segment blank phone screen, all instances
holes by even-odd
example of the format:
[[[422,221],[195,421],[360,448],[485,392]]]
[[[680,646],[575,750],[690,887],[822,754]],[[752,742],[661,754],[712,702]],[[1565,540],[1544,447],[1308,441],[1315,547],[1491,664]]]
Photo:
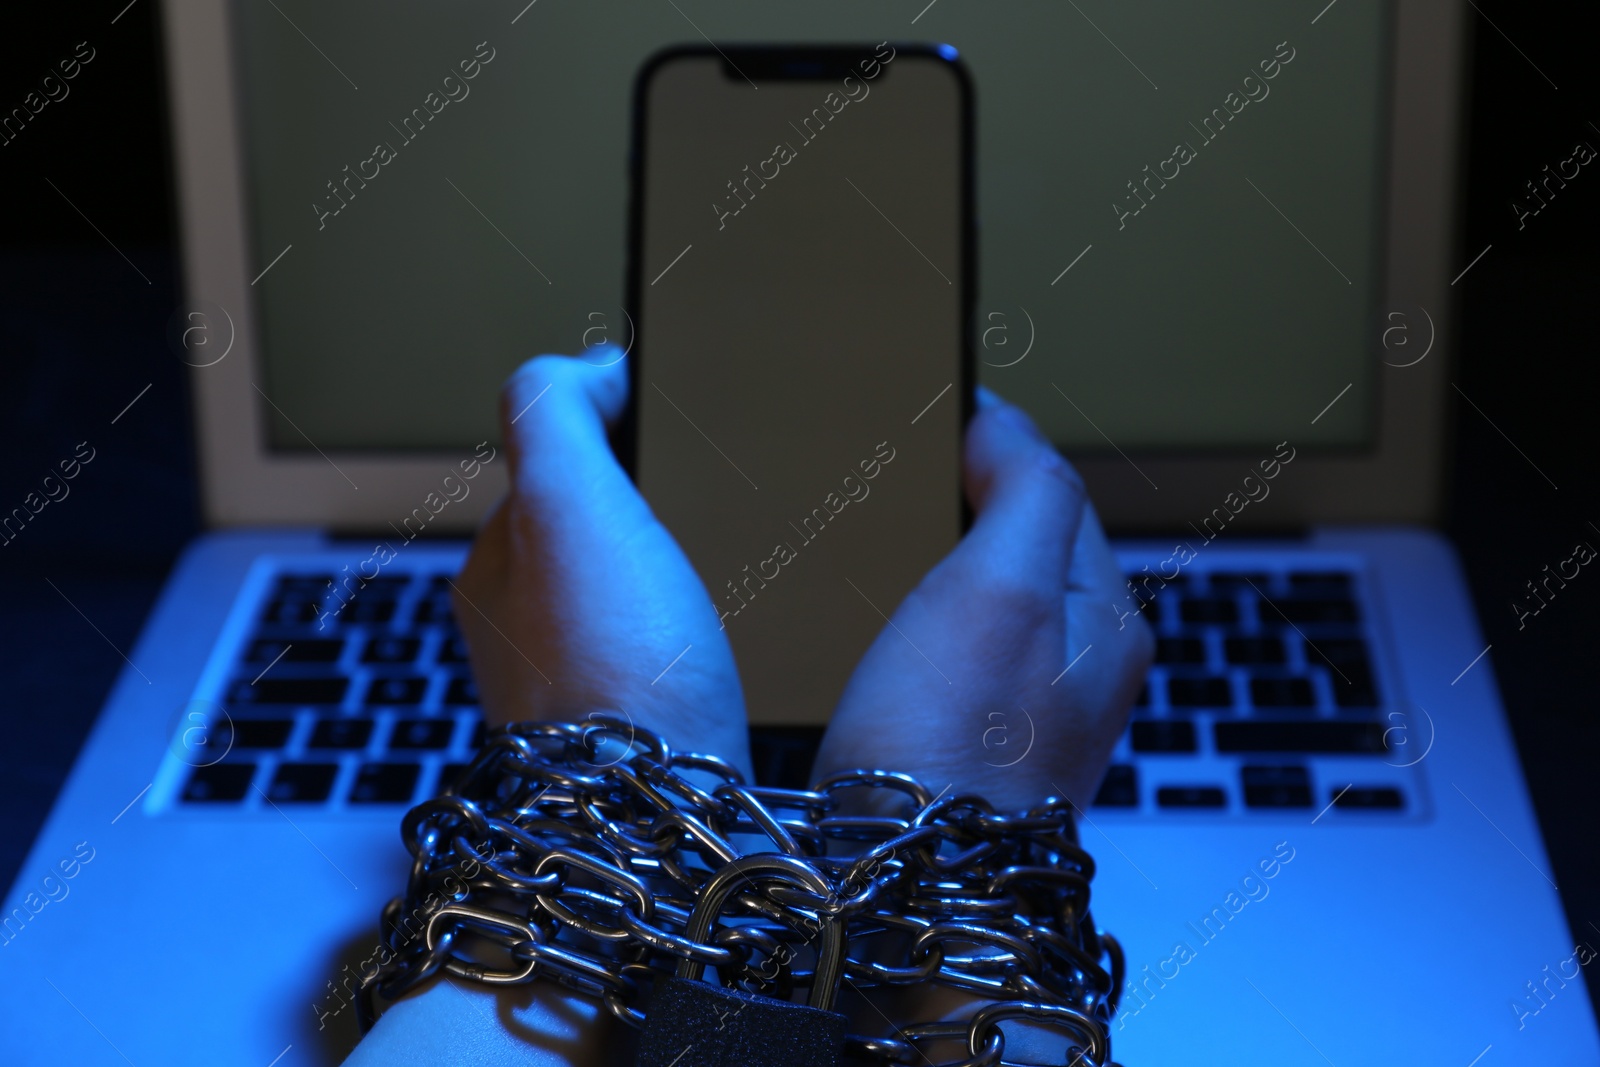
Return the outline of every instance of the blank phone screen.
[[[654,67],[643,90],[635,285],[636,475],[641,491],[703,579],[737,659],[752,723],[817,725],[827,720],[854,666],[904,597],[961,536],[960,449],[966,398],[964,83],[952,63],[934,55],[869,45],[847,55],[850,67],[798,68],[809,77],[779,77],[780,67],[744,52],[677,54]]]

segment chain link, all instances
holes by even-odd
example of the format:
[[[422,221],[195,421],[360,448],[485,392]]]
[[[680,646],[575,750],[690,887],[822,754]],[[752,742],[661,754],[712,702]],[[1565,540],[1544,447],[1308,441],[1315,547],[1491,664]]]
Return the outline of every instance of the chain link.
[[[722,984],[787,1000],[800,988],[826,1003],[833,990],[814,991],[819,972],[861,997],[888,987],[935,984],[967,992],[982,1000],[967,1021],[901,1025],[889,1036],[849,1035],[845,1054],[856,1062],[967,1067],[1000,1065],[1006,1045],[1000,1024],[1015,1019],[1059,1033],[1073,1067],[1112,1067],[1107,1025],[1116,1010],[1125,967],[1119,943],[1096,928],[1087,910],[1095,863],[1078,845],[1069,802],[1055,797],[1020,815],[999,815],[978,795],[935,795],[909,774],[856,769],[828,777],[806,791],[749,786],[735,768],[714,756],[674,753],[664,738],[614,716],[595,713],[587,723],[523,723],[497,728],[451,790],[408,811],[401,832],[413,861],[405,897],[390,901],[383,913],[388,960],[360,986],[357,1007],[363,1031],[374,1024],[379,996],[391,1002],[442,972],[495,985],[550,980],[595,998],[624,1023],[642,1029],[651,983],[686,962],[715,968]],[[729,863],[763,853],[804,877],[741,876],[705,941],[687,936],[691,915],[707,883],[728,884]],[[825,959],[823,932],[843,923],[845,959]],[[839,793],[874,789],[872,815],[843,804]],[[888,794],[900,794],[901,815],[883,814]],[[421,930],[401,927],[401,915],[426,916]],[[959,1059],[934,1060],[935,1048],[960,1049]],[[601,746],[627,757],[597,763]]]

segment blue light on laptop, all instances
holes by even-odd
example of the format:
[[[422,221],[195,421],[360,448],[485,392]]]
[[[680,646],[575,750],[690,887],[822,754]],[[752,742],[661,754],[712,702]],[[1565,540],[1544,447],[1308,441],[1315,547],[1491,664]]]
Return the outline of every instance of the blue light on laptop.
[[[940,44],[936,46],[939,55],[947,61],[955,61],[959,55],[958,51],[954,46],[947,44]]]

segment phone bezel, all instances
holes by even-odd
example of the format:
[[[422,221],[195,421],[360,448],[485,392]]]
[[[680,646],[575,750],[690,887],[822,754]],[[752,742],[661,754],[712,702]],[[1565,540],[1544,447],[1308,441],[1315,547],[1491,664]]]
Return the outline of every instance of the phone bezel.
[[[630,128],[626,300],[634,322],[628,361],[629,394],[626,408],[611,439],[622,468],[637,482],[639,367],[647,347],[645,319],[642,310],[642,272],[643,210],[647,138],[646,105],[655,75],[669,63],[683,59],[719,59],[736,67],[769,70],[782,64],[837,64],[842,58],[873,54],[875,46],[807,45],[679,45],[656,52],[644,62],[634,82]],[[975,410],[976,361],[975,316],[977,254],[975,200],[975,116],[973,85],[969,71],[952,47],[921,43],[885,42],[894,48],[896,59],[905,54],[944,63],[956,78],[960,96],[959,233],[961,346],[958,358],[959,432],[963,437]],[[973,517],[958,470],[954,488],[958,498],[963,535],[971,526]],[[817,80],[831,76],[825,74],[767,80]]]

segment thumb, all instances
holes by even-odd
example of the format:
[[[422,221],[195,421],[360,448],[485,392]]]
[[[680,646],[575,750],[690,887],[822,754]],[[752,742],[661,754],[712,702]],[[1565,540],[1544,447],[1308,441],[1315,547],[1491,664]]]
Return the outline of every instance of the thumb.
[[[955,554],[1001,588],[1032,591],[1059,607],[1059,598],[1065,589],[1073,548],[1088,498],[1080,476],[1023,411],[982,386],[978,391],[978,411],[967,431],[964,464],[965,490],[978,518]]]
[[[540,355],[522,364],[503,385],[500,400],[501,435],[506,451],[513,490],[535,502],[561,501],[563,508],[589,500],[615,503],[624,498],[638,499],[636,491],[612,451],[606,430],[618,421],[627,403],[629,387],[627,369],[620,361],[604,367],[580,359],[557,355]]]

